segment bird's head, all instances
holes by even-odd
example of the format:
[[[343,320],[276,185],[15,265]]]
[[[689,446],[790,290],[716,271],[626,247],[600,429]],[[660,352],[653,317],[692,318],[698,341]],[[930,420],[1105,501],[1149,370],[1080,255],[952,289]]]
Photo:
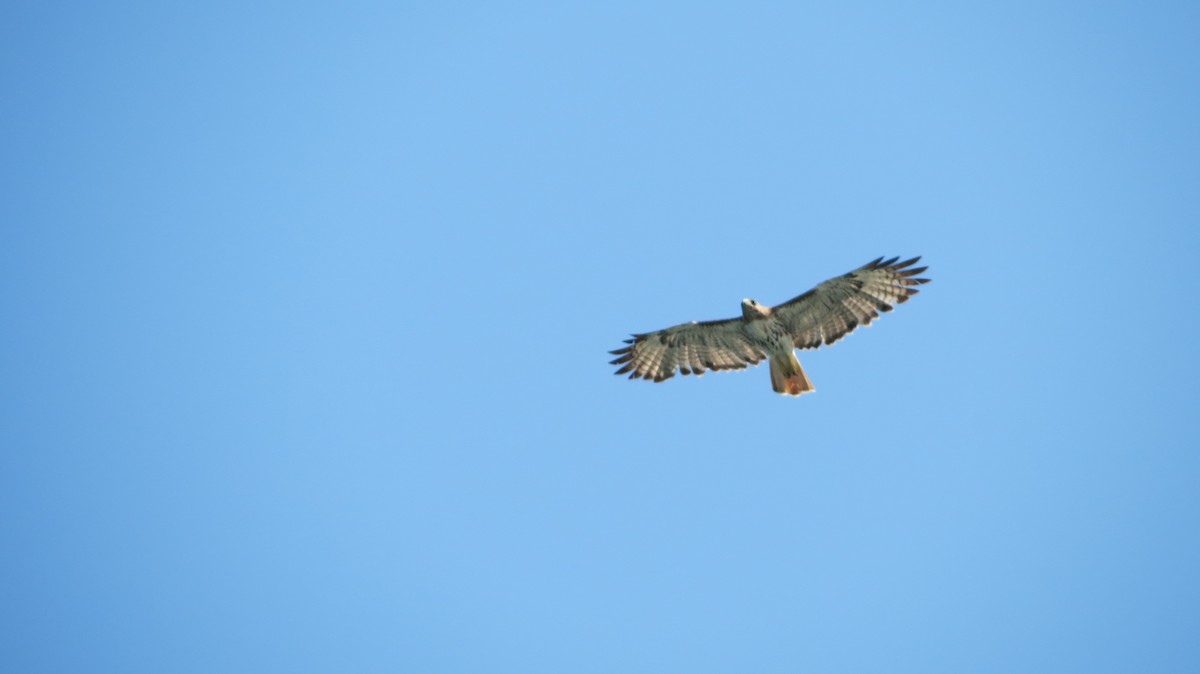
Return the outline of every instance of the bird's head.
[[[741,305],[743,312],[743,317],[747,319],[760,318],[770,315],[770,308],[762,305],[752,299],[742,299]]]

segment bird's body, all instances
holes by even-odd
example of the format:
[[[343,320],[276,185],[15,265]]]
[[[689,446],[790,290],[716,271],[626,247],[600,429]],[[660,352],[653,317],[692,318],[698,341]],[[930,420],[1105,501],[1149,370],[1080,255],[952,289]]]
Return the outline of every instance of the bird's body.
[[[806,293],[775,307],[764,306],[751,299],[742,300],[742,317],[724,320],[686,323],[650,333],[634,334],[625,347],[611,352],[618,356],[611,364],[623,366],[615,373],[660,382],[677,373],[702,375],[706,370],[740,369],[770,359],[772,388],[778,393],[795,396],[814,390],[795,355],[794,348],[807,349],[833,343],[860,325],[867,325],[882,312],[887,312],[919,291],[914,287],[929,280],[915,277],[927,267],[912,268],[920,257],[901,262],[880,258],[851,272],[824,282]]]

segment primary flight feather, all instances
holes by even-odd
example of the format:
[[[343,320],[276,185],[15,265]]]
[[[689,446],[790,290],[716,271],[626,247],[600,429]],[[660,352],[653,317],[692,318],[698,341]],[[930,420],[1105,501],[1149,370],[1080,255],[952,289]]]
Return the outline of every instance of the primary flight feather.
[[[679,373],[701,375],[707,370],[741,369],[769,358],[772,388],[779,394],[796,396],[815,390],[797,360],[793,349],[811,349],[834,343],[861,325],[868,325],[875,318],[918,293],[917,285],[927,283],[929,279],[915,278],[928,267],[913,267],[921,257],[905,260],[879,258],[846,274],[828,280],[803,294],[775,307],[764,306],[751,299],[743,299],[741,318],[686,323],[650,333],[634,334],[625,347],[609,352],[618,356],[610,364],[621,365],[615,374],[660,382]]]

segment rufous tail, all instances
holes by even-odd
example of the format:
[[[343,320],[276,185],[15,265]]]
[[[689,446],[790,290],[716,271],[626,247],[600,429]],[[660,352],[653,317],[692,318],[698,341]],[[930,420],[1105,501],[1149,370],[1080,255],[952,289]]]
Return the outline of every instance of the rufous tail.
[[[770,359],[770,371],[772,387],[774,391],[783,395],[798,396],[815,390],[805,373],[794,353],[789,351],[786,356],[780,355],[773,355]]]

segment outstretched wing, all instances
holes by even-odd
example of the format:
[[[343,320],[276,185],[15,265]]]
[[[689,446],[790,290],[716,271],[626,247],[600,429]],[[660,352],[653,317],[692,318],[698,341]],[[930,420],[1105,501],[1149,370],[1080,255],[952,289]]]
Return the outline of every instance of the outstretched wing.
[[[659,382],[674,376],[677,367],[680,373],[701,375],[707,370],[743,369],[768,357],[741,329],[742,318],[715,321],[686,323],[662,330],[643,334],[635,334],[625,342],[630,345],[610,352],[618,356],[610,364],[623,366],[614,374],[630,373],[629,379],[640,378]]]
[[[899,263],[897,257],[886,260],[879,258],[847,274],[825,281],[806,293],[773,308],[773,315],[781,321],[791,335],[796,348],[807,349],[833,343],[850,333],[859,325],[867,325],[882,312],[891,311],[894,305],[902,303],[919,292],[914,286],[927,283],[929,279],[913,277],[925,271],[927,267],[911,267],[921,259],[917,257]]]

